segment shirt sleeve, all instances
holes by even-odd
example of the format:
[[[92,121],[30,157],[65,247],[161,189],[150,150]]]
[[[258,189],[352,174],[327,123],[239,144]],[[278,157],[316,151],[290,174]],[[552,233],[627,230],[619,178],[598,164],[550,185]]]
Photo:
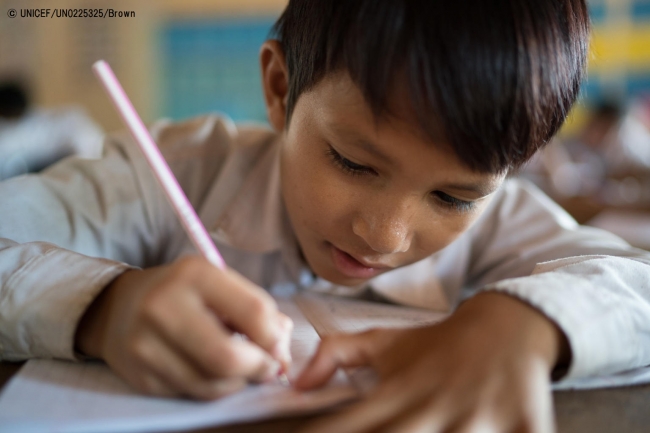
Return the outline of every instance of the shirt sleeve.
[[[112,135],[105,141],[103,158],[95,160],[68,158],[37,175],[26,175],[0,182],[0,359],[17,360],[32,357],[52,357],[74,359],[74,335],[78,322],[88,306],[104,287],[120,274],[133,267],[147,267],[165,263],[173,258],[174,242],[184,236],[179,223],[139,150],[126,133]],[[173,126],[164,121],[153,126],[152,133],[168,163],[194,206],[198,207],[229,149],[232,132],[231,126],[214,115]]]
[[[562,381],[612,373],[650,364],[650,253],[631,247],[621,239],[607,232],[579,225],[557,205],[532,185],[522,181],[509,181],[474,230],[473,249],[468,282],[474,287],[503,292],[521,299],[541,311],[561,328],[567,337],[572,351],[572,363]]]

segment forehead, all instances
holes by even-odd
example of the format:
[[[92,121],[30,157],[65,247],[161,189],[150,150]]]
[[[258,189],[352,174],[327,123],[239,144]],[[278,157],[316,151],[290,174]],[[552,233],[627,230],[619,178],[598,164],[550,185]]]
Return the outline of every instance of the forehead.
[[[491,185],[491,191],[505,176],[475,172],[465,165],[456,154],[441,132],[436,136],[422,130],[419,120],[409,98],[409,94],[403,81],[396,81],[396,85],[388,92],[387,108],[381,113],[373,112],[359,88],[350,78],[346,72],[330,73],[308,92],[303,94],[296,105],[297,111],[314,115],[310,122],[329,139],[333,139],[348,145],[353,145],[381,160],[388,160],[406,171],[426,173],[436,168],[440,176],[456,180],[460,177]],[[431,122],[434,123],[438,120],[432,117]],[[302,104],[306,110],[300,110]]]
[[[444,136],[443,129],[437,117],[432,114],[425,119],[427,126],[426,132],[421,126],[422,122],[412,104],[408,87],[408,81],[404,73],[397,74],[386,94],[386,101],[382,105],[381,109],[374,109],[368,103],[362,92],[345,70],[340,70],[329,73],[309,91],[313,109],[320,111],[320,115],[332,120],[336,124],[352,124],[362,129],[368,126],[373,126],[376,132],[389,126],[416,138],[421,141],[427,141],[430,145],[453,152],[453,149]]]

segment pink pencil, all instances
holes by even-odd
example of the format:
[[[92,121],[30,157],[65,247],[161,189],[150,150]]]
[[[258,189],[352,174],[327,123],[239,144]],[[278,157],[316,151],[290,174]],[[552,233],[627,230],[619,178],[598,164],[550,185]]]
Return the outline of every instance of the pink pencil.
[[[211,263],[221,269],[225,268],[226,264],[186,196],[182,190],[172,172],[122,87],[107,62],[101,60],[94,63],[92,69],[101,82],[136,142],[143,152],[155,176],[158,180],[191,241],[202,255]]]
[[[155,176],[159,182],[190,239],[201,254],[211,263],[220,269],[224,269],[226,265],[224,261],[192,206],[177,181],[154,141],[107,62],[101,60],[94,63],[93,70],[105,89],[120,115],[127,126],[136,142],[142,151]],[[288,366],[284,366],[279,377],[282,384],[287,385],[288,380],[284,372]]]

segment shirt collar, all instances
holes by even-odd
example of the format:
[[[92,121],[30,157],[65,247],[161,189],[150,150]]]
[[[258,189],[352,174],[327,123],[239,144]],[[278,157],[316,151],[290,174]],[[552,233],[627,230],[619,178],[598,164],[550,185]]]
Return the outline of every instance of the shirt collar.
[[[249,171],[242,179],[237,192],[211,227],[214,234],[219,240],[235,248],[250,252],[261,253],[266,253],[279,250],[289,241],[293,240],[293,233],[288,220],[281,195],[279,157],[280,139],[277,135],[261,151],[260,155]],[[232,179],[221,179],[226,183],[225,187],[237,188],[236,181]]]
[[[281,136],[274,136],[244,179],[238,192],[214,225],[214,235],[221,241],[235,248],[250,252],[262,254],[280,252],[283,262],[298,285],[314,291],[346,296],[357,296],[370,289],[388,299],[403,304],[437,310],[447,310],[450,306],[435,274],[435,257],[431,257],[409,266],[381,275],[360,286],[348,287],[334,284],[313,275],[299,253],[299,247],[285,208],[281,192],[280,165]]]

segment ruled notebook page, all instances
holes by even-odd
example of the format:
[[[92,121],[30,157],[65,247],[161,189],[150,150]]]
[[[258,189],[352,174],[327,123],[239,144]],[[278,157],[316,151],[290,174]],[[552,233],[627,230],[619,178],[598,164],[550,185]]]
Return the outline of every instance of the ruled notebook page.
[[[299,393],[278,383],[250,387],[241,392],[214,402],[197,402],[188,400],[160,399],[138,395],[111,372],[105,365],[98,363],[77,363],[47,360],[30,360],[7,385],[0,397],[0,432],[39,432],[43,431],[80,432],[161,431],[199,428],[317,410],[354,399],[375,385],[376,379],[369,369],[348,370],[348,377],[340,371],[327,388],[309,393]],[[294,359],[290,378],[302,369],[318,345],[319,337],[337,332],[358,332],[377,327],[410,327],[426,325],[444,319],[445,314],[423,310],[313,294],[300,294],[292,300],[278,299],[279,308],[293,319],[295,326],[291,348]],[[553,389],[605,387],[650,382],[650,367],[616,375],[555,384]]]
[[[403,328],[422,326],[443,320],[447,315],[426,310],[383,304],[373,303],[344,298],[310,294],[301,294],[294,299],[306,317],[321,337],[330,334],[340,332],[359,332],[378,327]],[[613,374],[562,381],[552,384],[552,389],[557,391],[616,387],[650,383],[650,366]],[[370,369],[350,369],[346,371],[351,382],[362,392],[368,392],[377,384],[377,377]]]
[[[336,333],[351,333],[360,332],[374,328],[409,328],[423,326],[441,321],[449,315],[447,313],[435,312],[428,310],[367,301],[309,293],[298,294],[294,299],[304,315],[321,337]],[[378,383],[378,377],[372,369],[363,367],[344,369],[349,380],[361,394],[368,394]]]
[[[0,397],[0,432],[26,431],[31,432],[50,431],[77,432],[159,431],[197,428],[265,418],[281,415],[310,412],[355,398],[358,394],[341,371],[326,388],[308,393],[300,393],[279,383],[252,385],[240,392],[213,402],[201,402],[179,399],[152,398],[137,394],[102,363],[77,363],[53,360],[30,360],[7,385]],[[294,360],[289,377],[301,370],[318,345],[319,337],[292,300],[277,299],[279,308],[294,320],[294,330],[291,349]]]

